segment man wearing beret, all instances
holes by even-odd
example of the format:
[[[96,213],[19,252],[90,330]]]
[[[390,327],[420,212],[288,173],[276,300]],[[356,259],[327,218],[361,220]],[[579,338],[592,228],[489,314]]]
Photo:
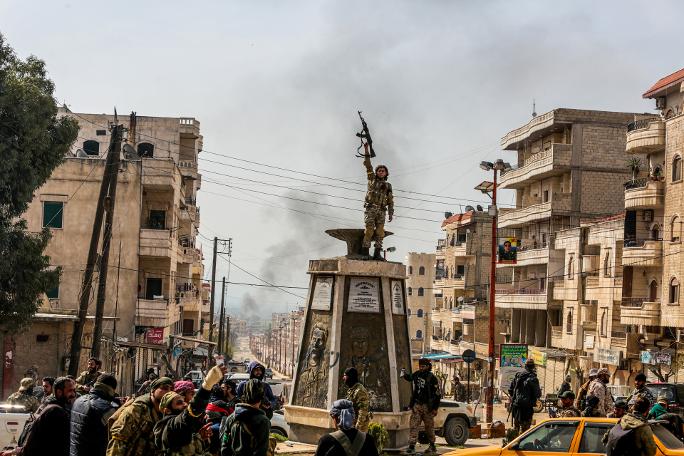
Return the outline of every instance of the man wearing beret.
[[[123,406],[119,415],[110,430],[110,438],[106,456],[152,456],[161,455],[161,451],[155,447],[153,433],[154,426],[163,417],[159,406],[164,395],[173,390],[173,381],[167,377],[161,377],[152,382],[150,386],[150,393],[140,396],[133,401]]]

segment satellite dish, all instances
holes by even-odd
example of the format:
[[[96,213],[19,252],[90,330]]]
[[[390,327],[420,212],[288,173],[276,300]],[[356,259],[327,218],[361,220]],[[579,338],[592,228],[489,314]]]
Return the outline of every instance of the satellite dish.
[[[477,211],[481,212],[483,211],[483,207],[481,205],[477,205],[477,207],[476,205]]]
[[[140,160],[140,157],[136,151],[134,147],[127,143],[123,145],[123,147],[124,159],[129,160]]]
[[[76,157],[81,158],[88,158],[89,156],[83,149],[79,148],[76,152]]]
[[[465,208],[466,212],[474,211],[475,210],[473,206],[469,205],[468,204]]]

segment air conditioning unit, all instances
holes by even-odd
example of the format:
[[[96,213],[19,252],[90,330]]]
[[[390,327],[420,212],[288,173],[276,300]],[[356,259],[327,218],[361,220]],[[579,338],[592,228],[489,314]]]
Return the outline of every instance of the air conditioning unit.
[[[657,97],[656,100],[656,108],[661,110],[666,108],[666,97]]]

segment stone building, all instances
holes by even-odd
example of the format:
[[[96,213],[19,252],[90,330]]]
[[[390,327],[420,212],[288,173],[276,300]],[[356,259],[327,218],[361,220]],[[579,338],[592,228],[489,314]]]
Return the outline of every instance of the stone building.
[[[130,116],[118,118],[127,130],[126,142],[135,149],[141,158],[121,154],[104,312],[102,356],[104,369],[117,375],[123,393],[128,393],[149,366],[160,372],[175,372],[194,365],[202,323],[208,320],[209,304],[202,285],[203,268],[201,251],[195,244],[199,223],[199,210],[196,201],[201,179],[197,169],[198,155],[202,148],[199,122],[192,118]],[[43,186],[37,190],[25,216],[30,231],[39,232],[44,226],[50,229],[52,237],[46,252],[54,266],[63,268],[59,286],[48,292],[28,331],[4,339],[5,353],[11,352],[11,362],[5,362],[3,372],[3,396],[7,395],[28,372],[36,377],[66,374],[69,362],[77,362],[84,367],[92,342],[96,283],[91,297],[82,345],[82,360],[69,360],[71,340],[88,253],[93,222],[111,134],[108,126],[115,121],[113,116],[94,114],[77,114],[62,108],[59,115],[72,116],[79,122],[80,132],[71,152]]]
[[[514,229],[520,242],[516,264],[500,264],[499,268],[512,270],[512,285],[510,289],[497,289],[496,306],[511,310],[511,342],[527,343],[538,359],[548,359],[548,366],[541,366],[539,375],[551,379],[544,384],[546,392],[550,392],[561,382],[565,362],[563,353],[553,349],[555,342],[574,353],[578,348],[578,339],[571,334],[558,335],[558,328],[575,328],[579,317],[578,298],[553,292],[557,283],[565,289],[569,282],[580,279],[584,261],[596,263],[585,265],[590,269],[596,269],[597,259],[580,258],[580,252],[560,241],[555,249],[555,233],[580,227],[580,219],[606,217],[624,210],[624,183],[631,174],[626,164],[625,148],[627,127],[636,115],[628,113],[567,109],[557,109],[535,117],[526,124],[506,134],[500,141],[504,150],[517,152],[517,167],[501,175],[500,188],[516,190],[516,208],[499,210],[498,228]],[[545,375],[547,367],[554,374],[560,369],[560,375]]]
[[[435,254],[409,252],[406,258],[408,277],[406,284],[407,290],[407,304],[409,335],[412,354],[421,354],[429,351],[430,327],[431,326],[429,316],[432,310],[434,301],[433,284],[435,276]]]

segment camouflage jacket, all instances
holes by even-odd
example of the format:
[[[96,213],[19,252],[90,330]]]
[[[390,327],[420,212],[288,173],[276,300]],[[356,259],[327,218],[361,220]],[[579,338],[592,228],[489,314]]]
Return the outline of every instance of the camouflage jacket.
[[[580,410],[573,406],[568,406],[570,407],[562,407],[558,409],[556,417],[560,418],[567,417],[578,417],[582,416]]]
[[[394,211],[392,187],[390,183],[377,177],[371,164],[370,157],[366,156],[364,159],[364,165],[366,168],[368,179],[367,193],[365,199],[365,207],[369,207],[371,206],[378,207],[383,210],[387,210],[389,215],[393,215]]]
[[[640,389],[635,388],[631,393],[627,400],[627,403],[630,410],[633,408],[634,403],[639,396],[643,397],[649,400],[650,405],[652,406],[656,403],[656,399],[648,388],[645,386]]]
[[[106,456],[160,456],[164,453],[157,449],[154,443],[153,431],[155,424],[163,417],[155,408],[151,396],[148,394],[137,398],[132,403],[124,405],[118,417],[110,429],[110,439],[107,449]]]
[[[367,432],[370,420],[369,408],[370,408],[369,396],[365,387],[361,383],[357,383],[347,391],[346,399],[352,401],[356,419],[355,428],[360,431]]]
[[[37,398],[32,395],[28,392],[15,392],[8,397],[7,402],[11,405],[19,405],[24,407],[27,413],[32,413],[36,412],[40,404]]]
[[[77,385],[77,393],[82,394],[88,393],[90,388],[94,385],[95,381],[102,372],[98,371],[93,373],[89,373],[89,371],[83,371],[76,379],[75,381]]]

